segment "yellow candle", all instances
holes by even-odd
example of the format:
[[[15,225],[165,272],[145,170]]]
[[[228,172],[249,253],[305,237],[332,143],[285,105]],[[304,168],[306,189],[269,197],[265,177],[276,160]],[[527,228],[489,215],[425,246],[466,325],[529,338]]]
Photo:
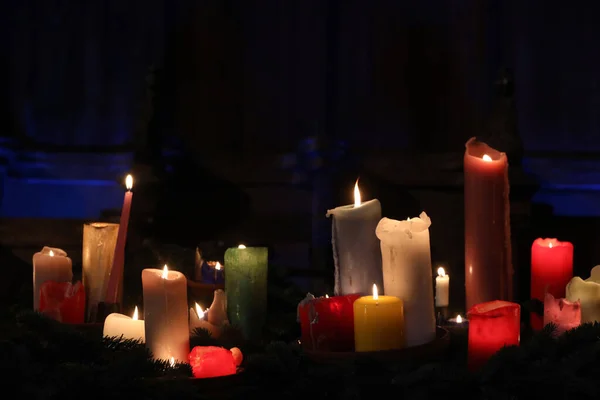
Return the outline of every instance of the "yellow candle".
[[[386,350],[399,349],[404,346],[404,317],[403,304],[402,300],[397,297],[391,296],[378,296],[377,286],[373,284],[373,296],[367,296],[361,297],[354,302],[354,321],[355,343],[355,351],[360,352],[379,351]]]

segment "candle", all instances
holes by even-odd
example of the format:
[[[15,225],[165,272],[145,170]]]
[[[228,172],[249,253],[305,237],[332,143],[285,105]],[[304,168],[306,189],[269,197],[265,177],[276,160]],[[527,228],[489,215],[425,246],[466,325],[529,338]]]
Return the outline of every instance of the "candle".
[[[573,276],[573,245],[568,242],[561,242],[554,238],[548,239],[537,238],[532,244],[531,257],[531,298],[545,302],[545,292],[549,293],[555,298],[561,298],[565,297],[565,287]],[[543,321],[541,317],[535,313],[531,313],[531,322],[532,328],[539,330],[543,325]]]
[[[195,303],[195,308],[189,308],[189,325],[190,331],[193,335],[197,329],[201,329],[205,330],[209,333],[211,337],[216,338],[220,337],[221,331],[220,327],[213,324],[206,320],[206,312],[202,310],[198,303]]]
[[[443,267],[439,267],[437,271],[438,275],[436,278],[436,284],[435,307],[448,307],[449,303],[449,275],[446,274]]]
[[[466,144],[464,159],[465,248],[465,276],[467,309],[474,305],[498,299],[512,300],[512,273],[510,231],[510,215],[508,165],[506,154],[498,151],[472,137]]]
[[[73,277],[72,268],[72,261],[62,249],[49,247],[45,246],[41,251],[34,254],[33,259],[33,309],[38,312],[39,308],[40,294],[42,284],[47,281],[62,282],[71,282]]]
[[[383,262],[384,294],[401,298],[404,304],[405,331],[404,335],[406,346],[410,347],[423,344],[434,340],[436,336],[436,328],[429,236],[430,218],[423,212],[419,217],[401,221],[383,218],[378,225],[376,233],[381,241],[381,250]]]
[[[451,318],[444,322],[443,327],[449,331],[449,332],[457,335],[461,335],[465,333],[469,327],[469,322],[465,317],[464,319],[459,313],[455,318]]]
[[[163,270],[155,269],[143,269],[142,276],[146,346],[153,355],[154,359],[168,360],[172,357],[179,362],[186,362],[189,352],[189,326],[187,308],[187,284],[185,276],[181,272],[171,271],[165,265]]]
[[[544,317],[543,322],[544,326],[550,323],[554,324],[557,327],[554,333],[557,337],[568,330],[578,327],[581,323],[581,306],[579,301],[571,302],[562,298],[555,298],[551,293],[546,293],[544,303]]]
[[[222,347],[210,346],[196,346],[191,351],[188,358],[193,374],[195,378],[211,378],[236,374],[237,370],[236,362],[234,358],[233,352]],[[239,348],[234,348],[238,352]]]
[[[581,323],[596,322],[600,322],[600,264],[592,269],[590,278],[583,280],[579,277],[573,277],[566,287],[566,299],[571,302],[580,301],[581,309]]]
[[[297,313],[301,328],[301,342],[304,349],[314,351],[350,352],[354,350],[354,312],[353,303],[362,295],[356,294],[342,296],[324,297],[315,298],[312,294],[308,294],[306,298],[298,305]]]
[[[41,285],[39,304],[39,312],[62,323],[73,324],[80,324],[84,323],[85,307],[85,292],[81,280],[73,284],[70,282],[62,282],[46,281]]]
[[[113,304],[120,303],[121,300],[119,294],[122,293],[122,285],[124,265],[126,241],[133,193],[132,194],[133,180],[132,175],[127,175],[126,180],[126,189],[120,220],[119,227],[112,268],[111,268],[106,299],[106,304]]]
[[[223,325],[228,324],[227,309],[227,297],[226,292],[221,289],[217,289],[214,293],[213,301],[208,311],[208,322],[214,325],[219,326]]]
[[[379,242],[375,234],[375,229],[381,217],[381,206],[379,200],[375,199],[362,203],[357,180],[354,190],[354,204],[338,207],[327,212],[327,217],[332,216],[332,241],[335,269],[335,295],[342,295],[359,293],[364,295],[370,293],[370,288],[373,282],[381,286],[383,282]]]
[[[470,370],[476,370],[486,363],[488,359],[498,351],[505,346],[519,345],[520,339],[520,308],[519,304],[497,300],[473,306],[467,313],[470,324],[468,338],[468,365]]]
[[[115,337],[125,339],[138,340],[144,343],[145,341],[145,330],[144,321],[139,319],[138,307],[136,306],[132,317],[117,313],[112,313],[108,315],[104,322],[103,335],[105,337]]]
[[[226,249],[224,260],[226,269],[225,289],[227,294],[227,310],[231,324],[240,328],[242,333],[247,340],[260,339],[266,318],[267,294],[268,249],[264,247],[248,247],[241,245],[237,248]]]
[[[403,306],[403,302],[399,298],[392,296],[378,296],[377,286],[373,284],[373,296],[363,296],[356,300],[353,305],[354,315],[355,351],[360,352],[381,351],[386,350],[401,349],[404,345],[404,334],[405,324]]]

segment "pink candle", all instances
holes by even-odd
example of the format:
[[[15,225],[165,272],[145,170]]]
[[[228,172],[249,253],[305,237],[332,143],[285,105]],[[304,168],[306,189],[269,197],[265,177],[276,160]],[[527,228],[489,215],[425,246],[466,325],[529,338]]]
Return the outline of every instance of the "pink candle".
[[[551,293],[546,293],[544,303],[544,317],[543,322],[544,326],[552,322],[556,327],[555,335],[560,335],[566,331],[578,327],[581,323],[581,308],[580,301],[570,302],[562,298],[555,298]]]
[[[119,293],[121,290],[120,286],[122,282],[124,266],[125,249],[127,236],[128,225],[130,217],[130,213],[133,193],[132,194],[133,180],[132,175],[127,175],[126,180],[126,190],[121,214],[113,264],[110,274],[106,300],[106,303],[111,304],[119,303]]]
[[[465,280],[467,309],[474,305],[494,300],[512,300],[512,282],[513,272],[511,258],[509,185],[508,176],[508,161],[505,153],[498,151],[472,137],[466,144],[466,151],[464,157],[464,193],[465,215]]]
[[[551,294],[553,299],[565,297],[565,288],[573,276],[573,245],[569,242],[561,242],[556,239],[546,239],[538,238],[533,243],[531,253],[531,298],[545,302],[545,297],[546,292]],[[544,324],[541,317],[535,313],[531,313],[531,324],[533,329],[541,329]]]

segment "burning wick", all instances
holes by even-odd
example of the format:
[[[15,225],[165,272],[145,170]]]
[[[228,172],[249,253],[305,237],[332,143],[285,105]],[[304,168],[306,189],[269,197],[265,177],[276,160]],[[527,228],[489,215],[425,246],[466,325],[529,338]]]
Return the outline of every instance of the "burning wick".
[[[198,303],[195,303],[195,307],[197,316],[200,320],[204,318],[204,312],[201,308]]]
[[[328,293],[327,295],[326,293],[325,298],[329,298]]]
[[[54,252],[51,250],[50,249],[49,256],[53,257],[54,256]]]
[[[241,243],[238,247],[238,249],[246,249],[246,246],[242,244]]]
[[[378,290],[376,284],[374,284],[373,287],[373,298],[374,300],[378,300]]]
[[[170,363],[170,367],[173,368],[175,367],[175,361],[174,357],[171,357],[169,363]]]
[[[134,320],[138,320],[139,316],[138,315],[138,308],[136,305],[132,318]]]
[[[549,248],[552,248],[553,247],[552,242],[549,242]]]
[[[165,265],[161,276],[162,278],[163,279],[168,279],[168,268],[166,264]]]
[[[456,318],[456,322],[459,323],[459,324],[463,322],[462,319],[461,315],[459,314]]]
[[[354,189],[354,208],[360,207],[361,205],[361,196],[358,185],[358,180],[357,178]]]
[[[446,275],[445,271],[443,267],[439,267],[437,271],[438,275],[438,276],[443,277]]]
[[[491,157],[489,155],[485,154],[484,154],[482,158],[483,160],[484,161],[489,162],[493,161]]]
[[[127,175],[126,180],[126,189],[129,191],[131,191],[133,186],[133,179],[132,175]]]

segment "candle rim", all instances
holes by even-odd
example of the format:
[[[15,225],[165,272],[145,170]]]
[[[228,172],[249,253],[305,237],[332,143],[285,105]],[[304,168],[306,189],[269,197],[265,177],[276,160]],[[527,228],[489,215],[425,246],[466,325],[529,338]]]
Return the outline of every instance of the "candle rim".
[[[88,222],[83,225],[96,229],[115,228],[116,228],[120,227],[118,223],[100,222]]]
[[[373,203],[379,203],[379,200],[376,198],[368,200],[362,200],[361,204],[359,207],[355,207],[354,204],[349,204],[336,207],[332,209],[327,210],[326,217],[334,216],[340,212],[348,211],[357,210],[356,213],[360,212],[358,210],[365,208],[366,205]]]
[[[513,309],[520,310],[520,306],[519,304],[503,300],[494,300],[487,302],[478,304],[473,306],[467,313],[466,318],[471,319],[472,317],[483,316],[490,318],[494,318],[506,316],[505,312],[506,310]]]
[[[545,248],[573,248],[573,244],[568,241],[561,241],[557,238],[551,237],[541,238],[541,237],[534,240],[532,247],[536,246]],[[550,247],[550,243],[552,246]]]
[[[166,278],[163,278],[162,275],[164,271],[164,268],[160,269],[154,268],[146,268],[141,272],[147,271],[150,273],[158,275],[158,277],[162,280],[167,281],[171,281],[176,279],[180,277],[185,277],[185,276],[182,272],[168,268],[168,273]],[[173,273],[174,277],[171,276]]]
[[[581,307],[581,302],[579,298],[575,301],[571,301],[566,298],[557,298],[547,291],[545,294],[544,303],[549,302],[556,302],[560,304],[561,302],[565,305],[571,307]]]
[[[506,153],[498,150],[490,146],[486,143],[477,139],[477,137],[472,137],[466,142],[465,147],[465,155],[473,158],[478,159],[486,163],[492,163],[506,160],[507,158]],[[492,161],[483,161],[483,156],[486,155],[490,157]]]

